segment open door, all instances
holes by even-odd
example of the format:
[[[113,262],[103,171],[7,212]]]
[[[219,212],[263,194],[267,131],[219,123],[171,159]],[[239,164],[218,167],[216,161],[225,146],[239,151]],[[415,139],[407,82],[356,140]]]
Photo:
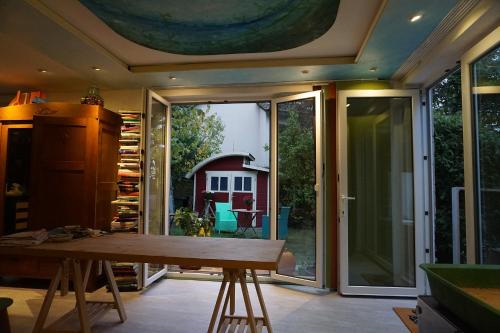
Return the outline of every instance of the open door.
[[[424,183],[423,178],[424,156],[422,149],[422,129],[418,90],[354,90],[340,92],[338,100],[340,199],[340,223],[339,227],[340,255],[340,292],[345,295],[410,296],[416,296],[424,290],[424,272],[417,266],[424,262]]]
[[[323,185],[322,172],[323,164],[321,120],[322,114],[322,91],[314,91],[272,100],[271,121],[271,154],[272,158],[271,169],[271,239],[277,239],[286,240],[284,253],[277,271],[271,273],[273,279],[321,288],[324,284],[323,280]]]
[[[143,211],[144,217],[144,234],[157,235],[168,235],[168,227],[169,207],[168,192],[170,179],[167,172],[170,168],[170,142],[168,139],[170,136],[170,118],[171,110],[170,103],[154,92],[148,90],[147,95],[146,129],[144,153],[145,153],[144,191],[145,195]],[[145,264],[143,271],[143,279],[145,287],[166,274],[166,266],[157,264]]]

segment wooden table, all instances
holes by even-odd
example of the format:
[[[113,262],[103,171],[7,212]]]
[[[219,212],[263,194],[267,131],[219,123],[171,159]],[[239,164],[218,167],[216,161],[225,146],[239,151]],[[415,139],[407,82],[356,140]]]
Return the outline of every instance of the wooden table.
[[[256,219],[257,213],[259,213],[263,212],[262,210],[258,210],[238,209],[231,209],[230,211],[232,212],[235,217],[237,221],[237,230],[242,229],[242,233],[245,234],[246,230],[250,227],[252,229],[255,235],[257,235],[257,233],[253,227],[252,222]],[[239,221],[244,222],[240,224]],[[240,217],[241,216],[240,220],[238,217]]]
[[[272,332],[271,325],[255,270],[276,270],[285,242],[256,239],[205,238],[197,237],[139,235],[127,234],[115,234],[95,238],[88,238],[62,243],[45,243],[37,246],[21,247],[10,247],[0,246],[0,255],[21,255],[60,258],[61,264],[51,282],[33,329],[34,333],[56,331],[60,325],[77,317],[80,323],[80,332],[89,333],[92,323],[110,308],[116,308],[122,322],[126,321],[126,313],[111,268],[110,261],[121,261],[162,264],[222,267],[224,275],[208,329],[208,333],[212,333],[218,321],[217,331],[222,333],[228,330],[235,332],[243,332],[248,325],[252,333],[260,332],[265,325],[268,332]],[[72,269],[76,303],[76,308],[45,329],[45,322],[62,275],[63,269],[69,263]],[[113,302],[86,302],[85,297],[85,289],[93,261],[103,261],[103,265],[114,300]],[[246,282],[247,269],[249,270],[256,289],[263,317],[254,317]],[[246,310],[246,315],[242,316],[235,315],[235,285],[239,281]],[[80,264],[80,260],[88,260],[82,276]],[[220,307],[224,298],[222,312]]]

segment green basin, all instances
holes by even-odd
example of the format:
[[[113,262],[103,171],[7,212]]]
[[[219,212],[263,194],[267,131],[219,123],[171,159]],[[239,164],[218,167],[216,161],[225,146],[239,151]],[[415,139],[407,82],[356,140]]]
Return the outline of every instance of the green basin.
[[[500,265],[462,265],[440,264],[423,264],[419,266],[426,272],[429,282],[432,295],[442,306],[446,308],[467,324],[473,329],[479,332],[500,332],[500,310],[497,309],[477,298],[470,295],[459,288],[500,288]]]

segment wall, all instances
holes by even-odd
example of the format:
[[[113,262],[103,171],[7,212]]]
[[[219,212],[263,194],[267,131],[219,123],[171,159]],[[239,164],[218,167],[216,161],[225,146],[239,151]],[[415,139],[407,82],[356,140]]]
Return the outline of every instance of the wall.
[[[269,151],[265,151],[264,146],[269,143],[270,125],[270,114],[259,108],[257,104],[253,103],[229,103],[227,104],[214,104],[210,105],[210,110],[218,116],[225,125],[224,132],[224,140],[221,146],[221,153],[242,152],[247,152],[253,155],[256,159],[250,164],[264,167],[269,167]]]
[[[104,100],[104,104],[105,108],[116,112],[119,110],[144,110],[144,89],[130,89],[128,90],[101,90],[100,93]],[[80,98],[86,95],[87,91],[78,91],[74,92],[60,92],[62,93],[52,92],[48,93],[47,98],[49,102],[55,102],[80,103]]]

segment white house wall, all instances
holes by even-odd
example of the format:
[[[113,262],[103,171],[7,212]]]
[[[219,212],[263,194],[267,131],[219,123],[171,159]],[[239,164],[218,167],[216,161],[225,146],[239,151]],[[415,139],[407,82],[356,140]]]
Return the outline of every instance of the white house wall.
[[[262,110],[254,103],[230,103],[228,104],[214,104],[210,105],[210,110],[218,115],[224,124],[224,140],[221,147],[221,153],[242,152],[249,152],[255,157],[255,161],[251,164],[262,167],[269,167],[269,152],[264,150],[264,146],[269,143],[269,133],[270,125],[269,113]]]

